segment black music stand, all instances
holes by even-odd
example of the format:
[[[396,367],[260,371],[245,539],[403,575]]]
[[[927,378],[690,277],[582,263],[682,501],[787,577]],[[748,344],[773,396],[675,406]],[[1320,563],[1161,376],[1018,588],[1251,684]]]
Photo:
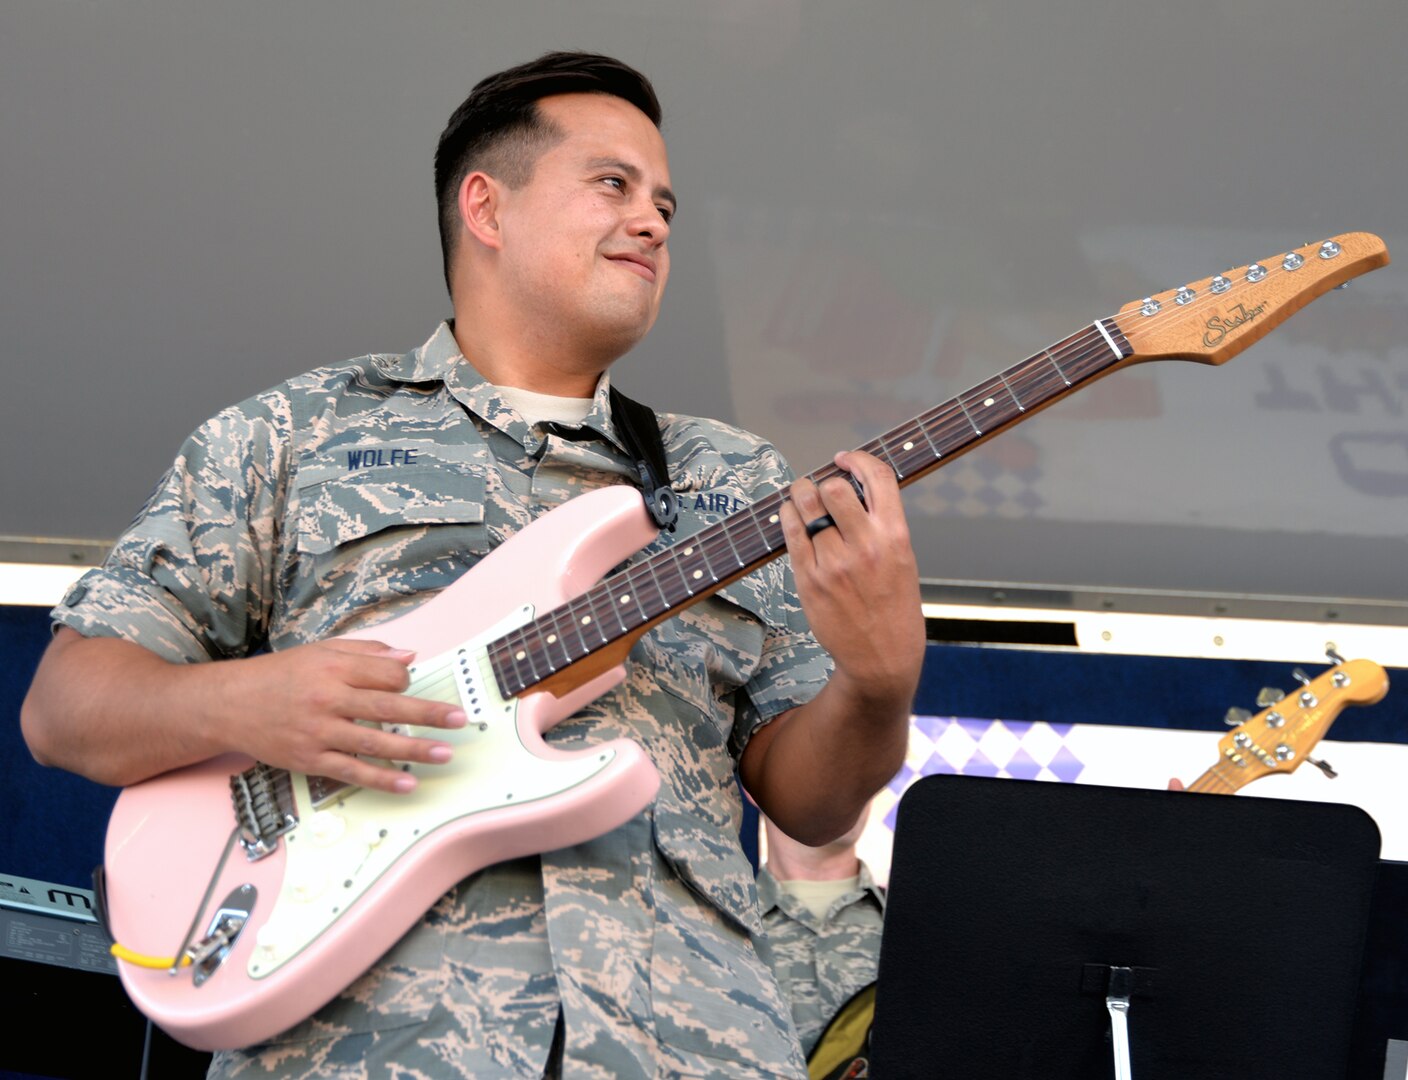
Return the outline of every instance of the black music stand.
[[[873,1038],[872,1075],[882,1080],[906,1077],[1084,1080],[1114,1076],[1108,992],[1113,968],[1127,968],[1132,991],[1128,1019],[1132,1080],[1324,1080],[1343,1077],[1347,1064],[1364,935],[1379,848],[1378,828],[1361,809],[1342,805],[938,775],[917,781],[900,802],[880,963]]]

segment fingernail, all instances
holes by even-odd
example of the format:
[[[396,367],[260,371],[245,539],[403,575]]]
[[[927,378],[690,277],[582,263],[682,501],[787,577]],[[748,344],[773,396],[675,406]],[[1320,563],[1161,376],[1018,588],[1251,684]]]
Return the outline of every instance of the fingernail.
[[[445,721],[446,725],[450,727],[460,727],[465,725],[468,721],[467,714],[462,710],[454,710],[446,714]]]
[[[414,658],[416,654],[414,650],[391,648],[387,650],[392,657],[408,661]]]
[[[406,793],[414,790],[417,785],[417,781],[415,777],[408,775],[402,775],[396,779],[393,785],[393,791],[400,793]]]
[[[436,744],[429,749],[428,756],[431,761],[438,763],[444,763],[449,761],[452,756],[452,750],[448,745],[440,744]]]

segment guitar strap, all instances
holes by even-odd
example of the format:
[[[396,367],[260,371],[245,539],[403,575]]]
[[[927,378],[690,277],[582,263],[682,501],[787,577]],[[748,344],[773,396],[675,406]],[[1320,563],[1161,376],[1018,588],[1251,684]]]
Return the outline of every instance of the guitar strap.
[[[652,409],[625,396],[613,385],[608,388],[611,415],[625,448],[634,460],[644,500],[651,517],[660,528],[673,531],[678,517],[679,500],[671,485],[658,418]]]

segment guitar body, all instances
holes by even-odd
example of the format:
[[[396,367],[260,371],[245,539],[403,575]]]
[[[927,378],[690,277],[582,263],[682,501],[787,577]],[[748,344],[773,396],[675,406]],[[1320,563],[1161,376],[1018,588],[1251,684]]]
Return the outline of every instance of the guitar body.
[[[559,697],[542,691],[504,699],[483,656],[485,643],[582,593],[658,535],[635,488],[613,487],[586,494],[544,516],[486,557],[471,573],[409,613],[353,635],[416,651],[409,694],[462,702],[470,721],[463,730],[432,732],[456,748],[448,765],[414,766],[420,785],[407,796],[338,786],[328,795],[317,778],[283,772],[296,824],[273,843],[271,853],[252,861],[238,844],[212,880],[236,821],[230,779],[256,765],[250,758],[229,754],[125,789],[116,803],[105,842],[105,885],[108,919],[115,940],[133,953],[174,957],[193,924],[196,941],[207,936],[221,906],[249,911],[237,936],[215,968],[197,977],[197,964],[172,972],[119,962],[121,978],[135,1004],[171,1035],[198,1049],[234,1048],[265,1040],[310,1015],[367,970],[455,882],[495,862],[583,842],[619,826],[653,801],[660,778],[639,746],[621,739],[569,754],[545,745],[542,734],[623,679],[624,666],[611,667]]]

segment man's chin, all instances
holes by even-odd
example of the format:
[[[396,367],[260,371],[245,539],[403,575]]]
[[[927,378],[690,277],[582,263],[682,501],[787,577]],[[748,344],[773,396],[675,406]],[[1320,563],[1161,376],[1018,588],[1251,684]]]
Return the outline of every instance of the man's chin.
[[[602,319],[588,332],[596,344],[598,351],[608,353],[614,359],[630,351],[647,336],[655,321],[655,311],[643,315],[638,313],[633,316]]]

